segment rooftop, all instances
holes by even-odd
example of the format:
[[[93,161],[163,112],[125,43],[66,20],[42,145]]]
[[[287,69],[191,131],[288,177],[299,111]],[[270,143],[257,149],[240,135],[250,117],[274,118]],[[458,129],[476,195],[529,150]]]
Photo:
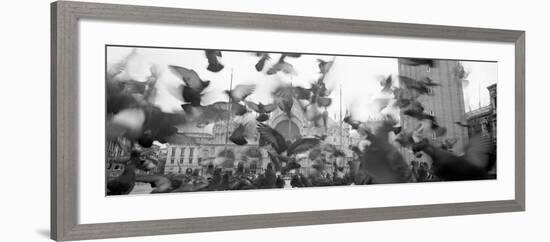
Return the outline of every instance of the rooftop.
[[[484,116],[489,114],[493,111],[491,106],[489,105],[471,111],[466,113],[466,118],[469,119],[475,118],[477,117]]]

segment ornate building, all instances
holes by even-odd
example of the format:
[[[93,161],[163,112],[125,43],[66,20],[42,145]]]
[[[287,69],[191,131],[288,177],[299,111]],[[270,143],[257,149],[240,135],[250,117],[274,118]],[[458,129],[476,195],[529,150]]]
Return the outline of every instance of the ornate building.
[[[448,138],[456,138],[457,141],[452,150],[456,152],[462,151],[468,139],[467,129],[457,125],[454,123],[465,119],[465,108],[462,81],[457,72],[461,66],[459,61],[451,60],[434,60],[435,64],[431,67],[427,65],[412,66],[399,63],[399,75],[417,79],[421,79],[427,77],[441,84],[431,89],[431,95],[422,95],[418,99],[424,107],[426,112],[436,117],[436,119],[439,125],[444,127],[448,130],[445,136],[437,137],[433,132],[428,135],[436,145]],[[416,119],[405,115],[401,115],[401,122],[404,130],[413,130],[420,122]],[[409,149],[400,148],[403,155],[408,162],[419,159],[412,154]],[[426,155],[420,159],[428,159]]]
[[[214,136],[205,129],[197,128],[188,131],[183,134],[176,134],[181,136],[181,138],[176,140],[172,143],[168,143],[166,149],[166,156],[164,169],[164,173],[174,173],[172,174],[184,173],[187,168],[196,169],[202,168],[201,163],[211,157],[215,157],[214,148],[215,147]]]
[[[236,167],[238,162],[244,162],[246,168],[253,172],[260,172],[267,167],[267,163],[271,162],[266,150],[258,148],[259,134],[256,132],[254,136],[247,145],[241,146],[235,145],[230,141],[226,141],[229,136],[237,126],[233,121],[218,121],[210,129],[206,128],[194,128],[190,132],[187,128],[185,134],[186,138],[180,142],[168,144],[167,149],[166,163],[164,173],[184,173],[187,168],[200,169],[215,160],[217,156],[227,150],[234,159],[221,165],[223,168],[230,169]],[[284,136],[288,140],[295,140],[302,137],[311,137],[315,134],[327,134],[325,141],[334,144],[345,152],[349,159],[352,157],[352,152],[347,148],[354,139],[349,136],[350,127],[346,124],[341,124],[329,118],[327,121],[327,129],[325,133],[324,127],[316,127],[306,119],[305,114],[298,106],[296,99],[292,109],[292,116],[289,120],[285,113],[278,109],[270,114],[270,118],[266,123]],[[311,162],[306,158],[301,161],[302,168],[301,171],[307,173],[311,167]],[[337,165],[345,166],[345,161],[341,160]]]
[[[470,136],[481,134],[485,136],[490,137],[493,143],[496,144],[497,121],[496,116],[496,90],[497,92],[496,84],[493,84],[487,87],[490,95],[490,104],[487,106],[481,107],[475,110],[466,113],[466,118],[468,126],[468,132]]]

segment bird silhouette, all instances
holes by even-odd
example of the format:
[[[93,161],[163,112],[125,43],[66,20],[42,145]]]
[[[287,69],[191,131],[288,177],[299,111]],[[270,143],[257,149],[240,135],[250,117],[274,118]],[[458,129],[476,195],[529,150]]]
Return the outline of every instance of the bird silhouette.
[[[372,143],[361,152],[360,159],[361,162],[360,169],[373,178],[374,183],[396,183],[409,182],[411,178],[411,171],[401,154],[396,147],[389,143],[388,133],[392,131],[395,124],[395,120],[385,120],[373,133],[366,138]]]
[[[429,87],[433,87],[442,85],[440,83],[435,81],[428,77],[425,77],[420,80],[424,85],[425,85]]]
[[[240,102],[244,100],[255,91],[257,85],[253,84],[247,85],[243,84],[239,84],[234,87],[234,88],[230,90],[226,90],[225,92],[230,98],[231,102],[235,102],[236,103]]]
[[[255,54],[260,57],[259,61],[255,65],[255,69],[259,72],[263,70],[265,65],[266,61],[270,60],[270,57],[268,53],[265,53],[259,52]]]
[[[146,115],[142,130],[142,134],[138,140],[139,144],[144,147],[150,147],[155,140],[161,143],[166,143],[170,139],[177,134],[178,129],[175,127],[186,123],[187,121],[186,117],[181,113],[168,113],[164,112],[159,108],[154,106],[150,106],[146,108],[145,107],[144,111]]]
[[[229,140],[238,145],[243,145],[248,144],[247,138],[248,139],[254,138],[256,126],[256,122],[252,119],[248,118],[242,118],[240,119],[236,119],[235,122],[237,126],[233,131],[230,137],[229,136]]]
[[[286,163],[286,166],[282,167],[281,172],[282,174],[286,174],[290,171],[292,170],[301,168],[301,165],[292,158]]]
[[[354,130],[356,130],[360,127],[361,123],[360,121],[356,120],[353,119],[351,113],[347,112],[343,120],[346,123]]]
[[[331,69],[334,62],[335,61],[326,61],[321,59],[317,59],[319,70],[319,72],[323,75],[325,75]]]
[[[221,51],[217,50],[205,50],[205,54],[208,61],[207,71],[208,70],[212,72],[217,72],[221,71],[224,67],[224,65],[220,63],[218,57],[222,57],[222,55]]]
[[[311,88],[306,88],[299,86],[294,86],[293,89],[294,95],[296,99],[301,100],[311,101],[312,92]]]
[[[260,135],[260,140],[272,146],[278,154],[279,154],[287,150],[287,144],[284,138],[279,132],[267,125],[262,123],[257,123],[257,129]]]
[[[294,103],[294,90],[292,86],[288,85],[280,85],[271,93],[274,100],[274,103],[290,118],[292,115],[291,111]]]
[[[274,111],[277,107],[277,106],[273,104],[269,104],[265,105],[260,102],[256,104],[256,103],[248,101],[245,101],[246,106],[251,109],[257,113],[258,113],[258,116],[256,120],[259,122],[264,122],[268,120],[269,119],[269,115],[268,114]]]
[[[399,80],[402,85],[408,89],[416,91],[418,94],[423,95],[432,95],[432,91],[430,87],[427,82],[417,80],[406,76],[399,76]]]
[[[436,64],[435,60],[431,59],[410,58],[409,58],[399,58],[398,61],[399,63],[404,65],[415,66],[426,65],[431,67],[435,67],[436,65]]]
[[[125,109],[111,116],[106,123],[106,137],[108,140],[115,141],[120,137],[125,137],[129,139],[134,140],[140,137],[142,133],[143,127],[146,117],[144,110],[140,108],[128,108],[130,109]]]
[[[230,137],[229,136],[229,140],[238,145],[243,145],[248,144],[248,142],[245,137],[243,133],[245,132],[246,127],[242,124],[240,124],[232,133]]]
[[[106,104],[107,114],[115,114],[122,110],[132,108],[138,108],[150,105],[154,101],[156,93],[156,83],[160,76],[159,66],[153,65],[149,68],[151,75],[143,82],[131,79],[108,77],[106,83]],[[119,68],[126,68],[125,65]]]
[[[390,74],[389,76],[383,79],[380,83],[383,88],[381,90],[382,93],[388,93],[388,94],[392,93],[392,77]]]
[[[475,180],[488,178],[487,170],[486,169],[489,162],[489,156],[491,152],[491,144],[488,138],[481,136],[474,136],[470,141],[463,155],[456,155],[453,153],[433,145],[426,139],[414,144],[413,149],[414,152],[422,151],[432,158],[432,168],[434,175],[443,180],[453,181],[464,180]]]
[[[287,156],[290,156],[296,154],[302,153],[319,146],[321,144],[321,140],[317,138],[302,138],[297,140],[288,146],[287,151]]]
[[[271,75],[281,72],[286,73],[284,74],[296,75],[297,73],[293,66],[284,60],[288,56],[292,57],[296,57],[296,55],[284,54],[282,54],[278,61],[271,68],[267,70],[266,74]]]
[[[185,104],[182,105],[182,109],[184,109],[186,117],[187,123],[195,123],[199,127],[203,127],[209,124],[222,120],[227,120],[230,115],[242,116],[249,112],[247,108],[243,105],[239,103],[231,102],[230,103],[221,101],[205,106],[201,106],[195,107],[191,105]]]
[[[182,91],[182,96],[185,102],[189,103],[193,106],[201,106],[201,99],[203,95],[203,91],[210,85],[210,81],[203,81],[194,70],[179,66],[171,65],[169,67],[172,72],[183,80],[185,84]]]
[[[404,108],[408,107],[411,103],[417,100],[417,99],[420,95],[417,91],[405,88],[395,88],[393,89],[393,93],[395,100],[394,105],[395,107]]]
[[[412,104],[420,104],[417,102],[412,102],[409,108],[408,108],[403,111],[403,115],[404,114],[417,119],[420,120],[427,120],[434,121],[436,120],[435,116],[428,114],[424,112],[424,108],[420,105],[417,106]]]
[[[285,159],[287,158],[283,156],[272,151],[268,150],[267,152],[274,170],[277,171],[281,171],[281,170],[283,166],[283,159]]]

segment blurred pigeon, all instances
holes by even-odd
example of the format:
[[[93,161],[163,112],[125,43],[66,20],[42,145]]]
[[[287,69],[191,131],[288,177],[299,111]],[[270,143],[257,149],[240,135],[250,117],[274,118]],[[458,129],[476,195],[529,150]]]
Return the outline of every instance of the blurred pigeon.
[[[227,91],[226,89],[226,93],[230,98],[232,102],[236,102],[237,103],[246,99],[249,95],[253,93],[257,86],[253,84],[249,85],[240,84],[236,86],[231,90]]]
[[[287,156],[289,156],[305,152],[311,149],[319,146],[321,142],[319,139],[315,138],[302,138],[297,140],[288,146],[287,152]]]
[[[436,62],[432,59],[428,59],[412,58],[399,58],[398,61],[400,64],[412,66],[426,65],[431,67],[435,67],[436,66]]]
[[[332,61],[326,61],[321,59],[317,59],[319,70],[320,73],[324,75],[331,69],[334,62]]]
[[[420,94],[422,94],[431,95],[431,90],[430,88],[425,82],[421,81],[408,77],[404,76],[399,76],[399,80],[402,85],[408,89],[414,90]]]
[[[270,59],[270,58],[269,54],[265,53],[257,53],[258,56],[260,56],[260,58],[259,60],[255,66],[255,68],[258,72],[262,71],[265,65],[265,62]]]
[[[392,120],[385,120],[380,127],[375,130],[373,135],[370,135],[366,138],[372,143],[361,153],[360,158],[361,164],[360,169],[373,178],[375,183],[396,183],[409,182],[411,178],[411,170],[399,151],[396,147],[389,143],[388,133],[392,131],[396,122]]]
[[[221,71],[224,67],[224,65],[220,63],[218,57],[221,57],[222,55],[221,51],[217,50],[205,50],[205,54],[209,64],[206,69],[212,72],[217,72]]]
[[[293,56],[292,55],[286,54],[282,54],[280,58],[277,63],[274,64],[266,73],[266,74],[271,75],[275,74],[279,72],[283,72],[283,73],[292,75],[296,75],[297,73],[293,66],[285,61],[285,57],[289,56]]]
[[[193,106],[201,106],[201,99],[203,95],[202,91],[210,85],[210,81],[203,81],[194,70],[188,69],[184,67],[171,65],[169,67],[171,71],[183,80],[185,84],[183,88],[182,95],[184,101],[189,103]]]
[[[268,144],[270,144],[275,150],[279,154],[287,150],[287,146],[286,142],[284,138],[279,132],[267,125],[262,123],[258,123],[257,125],[257,129],[260,135],[260,140],[262,140]]]
[[[259,122],[263,122],[268,120],[269,116],[268,114],[274,111],[277,107],[277,106],[273,104],[269,104],[265,105],[260,102],[257,104],[253,102],[247,101],[245,101],[247,107],[259,114],[257,118],[258,123]]]
[[[415,144],[413,148],[414,152],[422,151],[432,158],[432,169],[434,173],[438,178],[451,181],[464,180],[486,179],[488,177],[486,168],[489,161],[492,146],[488,138],[481,136],[474,136],[470,141],[463,155],[457,155],[433,145],[429,141],[425,139]]]
[[[392,93],[391,86],[392,88],[392,76],[390,75],[384,79],[380,82],[381,86],[383,87],[381,91],[383,93]]]
[[[286,85],[282,85],[278,87],[272,92],[273,99],[274,97],[274,103],[288,116],[286,117],[291,117],[292,115],[291,111],[294,103],[294,90],[292,86]]]

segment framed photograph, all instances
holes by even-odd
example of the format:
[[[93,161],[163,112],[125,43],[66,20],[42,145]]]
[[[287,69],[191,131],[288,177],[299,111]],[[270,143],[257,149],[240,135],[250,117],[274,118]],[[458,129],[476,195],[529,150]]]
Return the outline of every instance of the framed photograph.
[[[52,3],[52,77],[51,237],[55,240],[77,240],[352,222],[519,211],[525,211],[525,31],[398,23],[137,6],[59,1]]]

